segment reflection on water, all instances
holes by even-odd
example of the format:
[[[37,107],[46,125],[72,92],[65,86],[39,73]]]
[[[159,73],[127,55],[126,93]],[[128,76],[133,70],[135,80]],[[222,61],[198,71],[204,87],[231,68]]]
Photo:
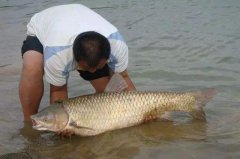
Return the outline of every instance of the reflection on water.
[[[69,0],[68,3],[82,3],[94,9],[118,27],[129,45],[129,71],[132,78],[139,90],[171,90],[176,91],[194,90],[209,87],[217,87],[218,95],[204,108],[208,119],[205,123],[193,121],[185,114],[177,114],[172,122],[159,121],[134,127],[119,130],[92,137],[81,137],[75,136],[70,139],[64,139],[52,133],[34,131],[28,123],[23,126],[20,103],[18,97],[18,82],[22,61],[20,53],[20,48],[26,32],[26,25],[32,15],[41,10],[54,5],[67,3],[63,0],[41,0],[37,1],[31,0],[1,0],[0,5],[0,48],[1,52],[0,57],[0,128],[0,154],[20,152],[27,152],[33,156],[41,158],[61,158],[65,159],[82,158],[98,158],[102,159],[111,158],[158,159],[177,158],[193,159],[212,158],[224,159],[229,158],[238,159],[240,155],[239,149],[240,141],[239,112],[240,100],[240,56],[239,52],[240,40],[240,0],[200,0],[160,0],[141,1],[131,0],[127,1],[91,0]],[[69,97],[93,92],[92,88],[87,82],[80,79],[77,73],[72,73],[69,82]],[[41,108],[48,106],[49,87],[46,83],[44,96],[41,104]]]
[[[165,146],[170,143],[181,140],[185,141],[198,142],[204,142],[206,138],[206,122],[188,122],[184,124],[180,124],[172,122],[167,122],[157,121],[138,126],[119,130],[117,130],[100,135],[92,137],[84,137],[74,136],[70,138],[63,138],[52,133],[48,132],[39,133],[31,128],[30,124],[25,124],[25,126],[20,130],[20,134],[26,139],[28,143],[25,148],[24,151],[28,152],[32,155],[37,155],[41,158],[85,158],[114,158],[118,159],[122,158],[129,159],[139,155],[141,149],[162,147],[160,146],[164,145]]]

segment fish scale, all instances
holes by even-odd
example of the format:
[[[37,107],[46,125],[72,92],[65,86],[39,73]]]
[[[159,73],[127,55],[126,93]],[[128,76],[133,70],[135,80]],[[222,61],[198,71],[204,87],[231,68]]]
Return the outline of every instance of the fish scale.
[[[191,111],[192,108],[189,108],[189,105],[193,105],[196,101],[193,95],[189,93],[182,94],[172,93],[145,92],[133,91],[128,92],[112,92],[102,93],[86,96],[78,97],[67,101],[63,103],[64,106],[72,120],[80,127],[96,131],[93,133],[100,133],[103,131],[112,130],[134,125],[139,124],[145,120],[149,116],[153,116],[150,118],[155,118],[159,117],[164,114],[165,111],[172,110],[187,111]]]

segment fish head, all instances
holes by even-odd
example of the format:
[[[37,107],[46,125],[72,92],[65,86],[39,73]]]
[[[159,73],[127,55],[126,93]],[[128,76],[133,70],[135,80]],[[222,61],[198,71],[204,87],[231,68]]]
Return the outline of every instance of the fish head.
[[[69,119],[68,113],[67,113],[61,103],[56,105],[48,106],[36,114],[31,116],[32,121],[33,125],[33,129],[40,130],[46,130],[50,131],[57,132],[62,130],[67,126]]]

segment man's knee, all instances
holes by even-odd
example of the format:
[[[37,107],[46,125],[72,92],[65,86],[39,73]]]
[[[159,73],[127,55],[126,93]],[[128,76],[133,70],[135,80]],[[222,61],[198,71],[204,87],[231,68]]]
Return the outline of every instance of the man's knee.
[[[43,67],[44,62],[43,59],[43,55],[40,53],[36,51],[31,50],[24,53],[23,58],[23,66],[22,70],[25,75],[35,76],[36,78],[39,77],[43,76],[44,72]]]

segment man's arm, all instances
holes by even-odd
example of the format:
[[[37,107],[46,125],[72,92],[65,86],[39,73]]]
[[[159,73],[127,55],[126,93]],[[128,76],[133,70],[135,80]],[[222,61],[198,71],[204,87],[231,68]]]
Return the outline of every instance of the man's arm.
[[[103,92],[104,91],[106,86],[108,83],[110,79],[110,77],[106,76],[108,77],[104,77],[93,80],[90,81],[91,85],[93,86],[96,91],[96,93]]]
[[[67,85],[68,84],[66,84],[62,86],[55,86],[51,84],[50,85],[50,102],[51,104],[58,101],[61,101],[68,98]]]

